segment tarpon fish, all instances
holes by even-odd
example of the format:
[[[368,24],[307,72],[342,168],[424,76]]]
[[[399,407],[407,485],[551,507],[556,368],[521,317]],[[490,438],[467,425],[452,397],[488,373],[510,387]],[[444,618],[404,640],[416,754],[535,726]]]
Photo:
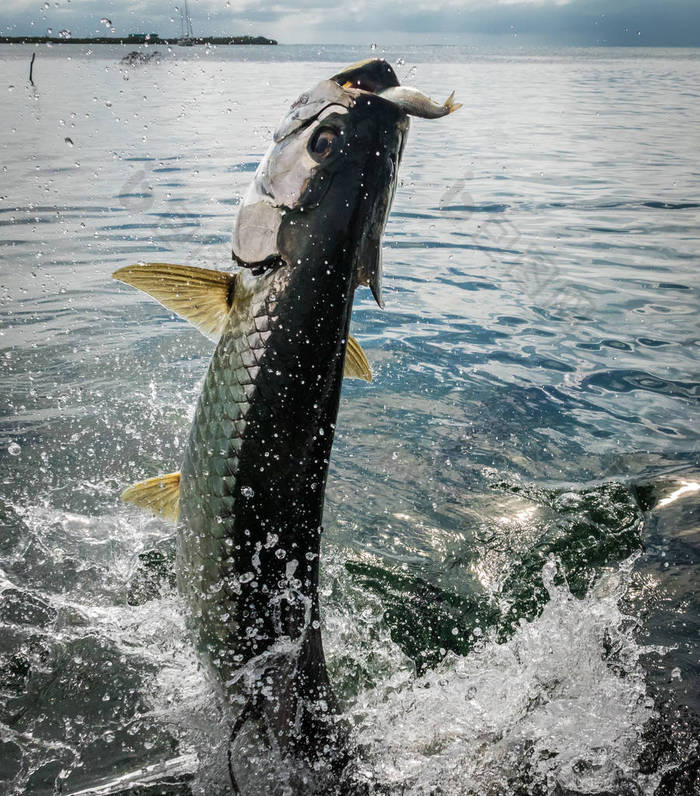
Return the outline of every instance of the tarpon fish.
[[[128,266],[114,273],[115,278],[143,290],[218,341],[200,396],[180,472],[150,479],[125,490],[123,499],[178,522],[177,574],[199,650],[216,674],[231,710],[233,726],[229,757],[232,786],[242,793],[330,793],[329,780],[344,766],[344,739],[326,669],[320,629],[318,586],[323,501],[343,375],[372,379],[365,355],[348,331],[356,286],[367,283],[381,306],[381,239],[396,185],[398,168],[408,129],[408,113],[434,119],[460,107],[450,99],[440,106],[418,90],[400,86],[392,68],[384,60],[372,60],[349,67],[300,96],[286,113],[239,209],[233,233],[234,273],[157,263]]]

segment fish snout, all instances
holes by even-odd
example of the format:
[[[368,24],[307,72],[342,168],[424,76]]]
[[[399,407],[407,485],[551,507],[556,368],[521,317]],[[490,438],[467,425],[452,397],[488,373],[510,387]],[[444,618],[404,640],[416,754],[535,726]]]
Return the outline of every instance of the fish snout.
[[[406,115],[432,119],[445,116],[459,109],[463,104],[454,102],[454,90],[444,103],[439,103],[417,88],[401,85],[391,65],[382,59],[370,59],[352,65],[330,78],[346,90],[352,89],[375,94],[403,111]]]

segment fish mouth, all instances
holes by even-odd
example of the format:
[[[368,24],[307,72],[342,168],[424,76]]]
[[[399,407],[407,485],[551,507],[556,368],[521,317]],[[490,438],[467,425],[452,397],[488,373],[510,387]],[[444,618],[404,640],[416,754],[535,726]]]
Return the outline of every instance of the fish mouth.
[[[408,115],[432,119],[448,115],[462,107],[461,103],[454,102],[454,90],[444,103],[437,102],[421,91],[413,87],[401,85],[392,67],[384,59],[369,59],[349,66],[331,78],[344,89],[352,89],[374,94],[387,101]]]
[[[319,84],[313,89],[300,95],[290,107],[289,113],[274,133],[273,139],[277,144],[295,132],[311,124],[322,113],[334,105],[347,109],[352,106],[361,93],[370,93],[380,96],[382,91],[399,88],[399,81],[391,65],[383,59],[369,59],[349,66]]]
[[[351,65],[330,78],[343,88],[353,88],[368,92],[377,94],[386,89],[400,86],[399,81],[391,65],[383,59],[367,59]]]
[[[358,284],[368,285],[379,306],[383,308],[382,286],[383,274],[381,240],[396,186],[397,172],[403,149],[408,128],[408,116],[417,116],[425,118],[438,118],[449,114],[462,106],[454,101],[454,91],[443,104],[436,102],[423,92],[410,86],[402,86],[393,68],[386,60],[374,58],[352,64],[332,76],[328,82],[336,84],[350,96],[353,104],[363,95],[369,94],[374,95],[374,101],[386,102],[395,110],[400,110],[402,120],[398,122],[398,142],[396,152],[392,159],[392,172],[391,179],[385,190],[377,192],[376,206],[367,222],[358,250],[356,268]]]
[[[398,145],[395,155],[391,158],[392,172],[390,183],[377,196],[376,201],[364,226],[364,231],[360,239],[356,256],[355,268],[357,283],[369,287],[378,305],[383,309],[384,303],[382,293],[383,271],[381,241],[386,220],[395,190],[398,166],[401,156],[408,126],[408,118],[402,114],[403,122],[399,122]],[[399,88],[400,83],[392,67],[386,60],[374,58],[361,61],[350,65],[331,77],[330,81],[335,83],[350,97],[353,105],[362,94],[370,94],[380,98],[383,91]]]
[[[396,154],[392,159],[392,178],[384,192],[377,195],[377,207],[369,221],[360,243],[356,268],[358,283],[368,285],[379,306],[383,308],[382,287],[383,270],[381,252],[381,239],[396,185],[397,170],[401,157],[408,127],[408,116],[415,116],[432,119],[448,115],[462,106],[454,101],[454,91],[444,103],[438,103],[416,88],[401,85],[391,65],[383,59],[369,59],[348,66],[330,79],[352,96],[353,102],[364,94],[370,94],[401,112],[403,121],[398,123],[398,144]]]

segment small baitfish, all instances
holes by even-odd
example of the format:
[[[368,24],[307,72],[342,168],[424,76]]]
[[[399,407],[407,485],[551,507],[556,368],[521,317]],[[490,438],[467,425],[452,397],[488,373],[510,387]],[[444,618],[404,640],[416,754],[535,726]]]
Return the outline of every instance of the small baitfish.
[[[180,472],[157,477],[126,489],[123,499],[178,522],[178,583],[188,605],[192,629],[200,651],[218,678],[233,718],[228,768],[235,793],[330,793],[349,756],[326,668],[320,628],[318,587],[323,501],[343,375],[371,379],[369,363],[348,329],[356,286],[367,283],[381,306],[381,239],[394,192],[411,113],[434,118],[457,108],[451,99],[441,107],[415,89],[401,89],[393,69],[384,60],[371,60],[349,67],[301,95],[287,112],[239,210],[233,233],[234,273],[157,263],[128,266],[115,272],[115,278],[143,290],[218,341],[200,396]]]

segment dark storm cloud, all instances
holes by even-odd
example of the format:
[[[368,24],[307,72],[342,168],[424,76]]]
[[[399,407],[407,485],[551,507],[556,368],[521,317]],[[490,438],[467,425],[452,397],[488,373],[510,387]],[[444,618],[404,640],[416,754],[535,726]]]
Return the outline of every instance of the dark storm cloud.
[[[700,46],[700,0],[525,0],[521,2],[474,0],[407,0],[381,3],[357,0],[352,3],[325,4],[317,0],[228,0],[189,0],[196,34],[257,33],[274,36],[283,41],[350,41],[377,39],[387,42],[396,34],[403,40],[468,40],[474,36],[501,36],[553,44]],[[110,18],[117,34],[139,31],[156,31],[164,35],[175,35],[179,30],[178,1],[163,0],[52,0],[46,9],[40,0],[3,0],[0,10],[0,31],[43,34],[50,26],[54,32],[68,28],[75,36],[109,32],[99,19]]]
[[[429,27],[435,31],[473,33],[496,35],[524,35],[553,43],[576,44],[700,46],[700,2],[696,0],[674,0],[670,2],[650,0],[574,0],[562,4],[548,2],[504,3],[487,6],[465,6],[463,10],[450,9],[433,12],[412,13],[409,8],[393,19],[395,29],[410,31],[422,31]],[[387,22],[392,21],[388,15],[384,15]]]

